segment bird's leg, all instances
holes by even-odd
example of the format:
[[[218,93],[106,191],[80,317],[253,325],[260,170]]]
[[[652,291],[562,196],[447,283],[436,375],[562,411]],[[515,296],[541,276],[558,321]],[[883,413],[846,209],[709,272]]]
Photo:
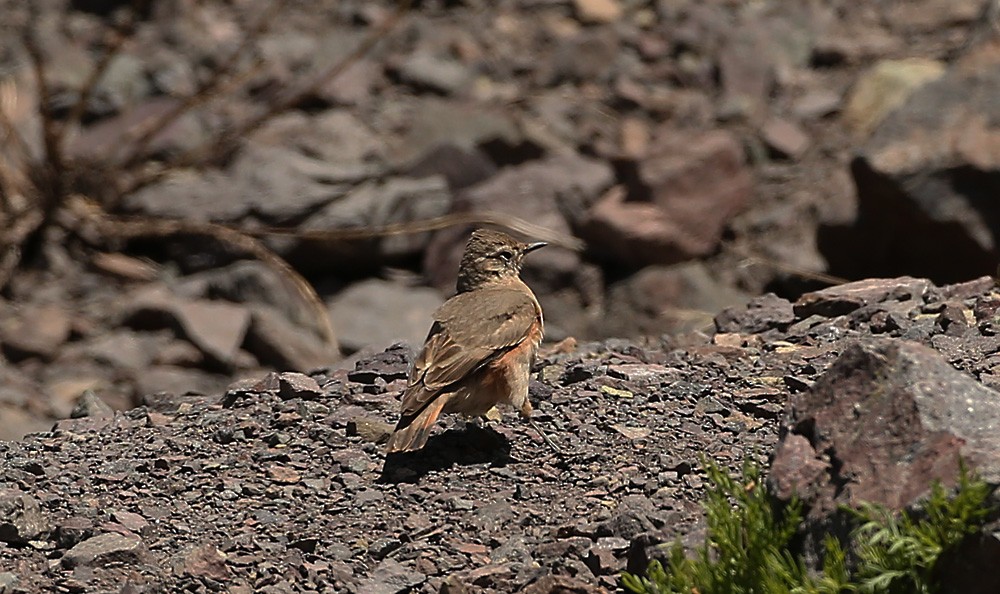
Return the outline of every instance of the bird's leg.
[[[561,456],[567,455],[565,451],[556,446],[534,421],[530,416],[524,418],[528,423],[540,436],[546,445],[558,455]]]
[[[520,411],[521,415],[528,423],[539,435],[547,446],[560,456],[566,455],[565,451],[556,446],[534,421],[531,416],[533,409],[529,400],[525,399]]]

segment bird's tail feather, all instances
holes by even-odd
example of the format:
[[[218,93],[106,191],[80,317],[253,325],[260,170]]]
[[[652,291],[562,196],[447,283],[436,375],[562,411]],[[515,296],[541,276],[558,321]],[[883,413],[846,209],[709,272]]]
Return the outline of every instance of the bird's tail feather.
[[[440,394],[432,399],[430,403],[414,415],[402,417],[396,427],[387,444],[387,453],[403,452],[417,450],[425,446],[433,426],[444,407],[451,398],[451,394]]]

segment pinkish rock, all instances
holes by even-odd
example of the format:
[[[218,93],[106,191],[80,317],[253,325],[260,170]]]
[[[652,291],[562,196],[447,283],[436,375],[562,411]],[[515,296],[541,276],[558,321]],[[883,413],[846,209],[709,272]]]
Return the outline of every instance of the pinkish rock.
[[[14,316],[0,322],[0,345],[7,357],[15,361],[29,357],[39,357],[47,359],[54,357],[58,349],[69,337],[71,329],[71,316],[65,309],[57,305],[33,306],[23,307],[14,313]]]
[[[995,405],[1000,395],[949,364],[938,352],[919,344],[905,341],[874,340],[849,346],[825,374],[807,391],[792,395],[788,403],[789,431],[778,446],[770,479],[782,494],[798,493],[808,508],[808,518],[820,521],[843,505],[855,506],[864,500],[900,510],[926,494],[935,479],[952,486],[957,479],[961,459],[991,484],[1000,479],[1000,437],[995,430],[1000,424],[1000,409]]]
[[[785,119],[777,118],[769,118],[761,128],[761,136],[767,147],[778,156],[797,160],[801,158],[810,145],[809,136],[795,123]]]

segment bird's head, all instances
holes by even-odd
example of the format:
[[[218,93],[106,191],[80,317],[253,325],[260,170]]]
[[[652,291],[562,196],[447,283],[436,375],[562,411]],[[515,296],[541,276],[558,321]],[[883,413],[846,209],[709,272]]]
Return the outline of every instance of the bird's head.
[[[543,242],[523,243],[502,232],[486,229],[477,229],[472,234],[466,246],[459,270],[457,289],[460,293],[512,278],[517,278],[521,270],[523,259],[526,254],[547,244]]]

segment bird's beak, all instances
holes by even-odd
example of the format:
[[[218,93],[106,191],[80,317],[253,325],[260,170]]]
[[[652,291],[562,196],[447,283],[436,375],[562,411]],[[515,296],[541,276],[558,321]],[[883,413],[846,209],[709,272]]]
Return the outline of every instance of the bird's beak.
[[[538,249],[544,247],[549,244],[545,242],[535,242],[526,245],[523,249],[523,253],[525,254]]]

